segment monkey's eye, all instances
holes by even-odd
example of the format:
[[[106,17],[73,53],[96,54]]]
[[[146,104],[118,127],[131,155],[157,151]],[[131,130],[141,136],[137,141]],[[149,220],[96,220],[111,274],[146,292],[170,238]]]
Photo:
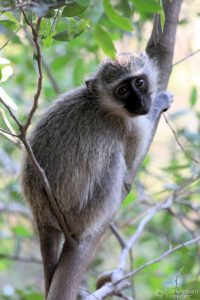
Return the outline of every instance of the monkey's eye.
[[[119,97],[123,97],[123,98],[129,95],[130,91],[130,87],[129,84],[124,83],[124,84],[121,85],[117,87],[115,91],[115,95]]]
[[[134,85],[136,88],[140,88],[145,87],[146,83],[146,80],[143,78],[139,77],[134,80]]]

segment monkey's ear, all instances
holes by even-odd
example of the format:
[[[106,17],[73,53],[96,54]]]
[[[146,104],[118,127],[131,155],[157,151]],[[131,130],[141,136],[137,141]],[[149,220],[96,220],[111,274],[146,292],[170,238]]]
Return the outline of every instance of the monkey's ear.
[[[88,90],[88,92],[90,92],[92,94],[97,95],[97,79],[93,78],[93,79],[86,80],[86,81],[85,83]]]

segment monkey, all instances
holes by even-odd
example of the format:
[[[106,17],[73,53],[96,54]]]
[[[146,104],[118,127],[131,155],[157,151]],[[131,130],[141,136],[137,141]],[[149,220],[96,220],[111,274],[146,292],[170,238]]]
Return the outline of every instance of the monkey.
[[[159,72],[155,61],[151,59],[144,53],[136,55],[130,53],[118,54],[115,59],[107,59],[102,62],[93,76],[86,81],[85,85],[60,96],[47,110],[36,125],[29,137],[29,142],[36,158],[46,175],[60,210],[64,214],[70,235],[78,239],[84,238],[91,232],[95,232],[107,219],[112,220],[116,213],[126,193],[130,190],[132,178],[151,141],[152,133],[157,116],[170,107],[172,100],[172,94],[168,92],[158,92],[159,84]],[[62,231],[49,203],[48,198],[41,181],[28,155],[24,153],[21,173],[23,193],[31,208],[39,235],[41,252],[43,261],[46,295],[49,289],[54,270],[59,258],[59,247],[62,235]]]

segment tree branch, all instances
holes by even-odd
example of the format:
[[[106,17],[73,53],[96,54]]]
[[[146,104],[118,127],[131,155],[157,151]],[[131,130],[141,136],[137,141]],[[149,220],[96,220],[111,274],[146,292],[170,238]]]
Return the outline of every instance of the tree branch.
[[[41,18],[39,18],[37,19],[36,28],[34,28],[33,24],[30,22],[29,21],[25,14],[23,9],[21,9],[22,12],[25,20],[27,24],[31,27],[33,38],[36,50],[36,59],[38,67],[38,71],[39,73],[37,85],[37,90],[34,96],[34,98],[33,105],[25,123],[23,126],[23,131],[20,133],[23,133],[25,135],[30,124],[31,124],[32,118],[38,106],[39,97],[40,97],[42,86],[42,67],[41,63],[42,59],[41,56],[41,52],[38,39],[38,34],[41,22]]]
[[[146,50],[150,57],[155,58],[160,68],[160,90],[165,90],[167,86],[169,78],[172,68],[172,62],[175,42],[176,30],[178,23],[179,14],[182,2],[182,0],[171,1],[169,0],[163,0],[163,5],[165,16],[165,22],[163,32],[160,23],[160,19],[157,14],[155,18],[154,24],[151,36],[147,45]]]
[[[143,265],[139,267],[133,271],[124,276],[120,281],[126,279],[130,278],[130,277],[134,276],[139,272],[145,268],[151,265],[159,262],[173,253],[183,248],[199,242],[200,242],[200,236],[198,237],[183,243],[179,244],[179,245],[168,250],[161,255],[155,259],[149,261]],[[116,283],[118,283],[117,281]]]
[[[109,296],[115,294],[115,290],[119,283],[121,283],[130,278],[134,276],[141,271],[151,265],[159,262],[170,255],[179,250],[183,248],[199,242],[200,240],[200,236],[196,238],[183,243],[175,247],[168,250],[158,257],[154,259],[149,261],[126,275],[120,279],[112,283],[111,282],[107,283],[100,289],[94,292],[89,296],[84,299],[87,300],[95,300],[97,296],[100,300],[104,299]],[[126,289],[128,287],[124,286],[120,288]]]

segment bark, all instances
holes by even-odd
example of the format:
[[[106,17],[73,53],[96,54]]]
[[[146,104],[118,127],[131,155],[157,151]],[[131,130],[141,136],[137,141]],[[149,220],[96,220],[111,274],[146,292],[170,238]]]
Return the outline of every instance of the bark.
[[[47,300],[55,300],[59,299],[66,300],[75,300],[77,295],[79,285],[89,263],[91,259],[91,256],[95,249],[98,243],[109,224],[109,220],[103,226],[101,231],[97,233],[97,232],[83,240],[77,245],[71,246],[66,242],[63,248],[61,256],[53,277],[52,282]],[[156,59],[160,68],[160,89],[162,90],[166,89],[171,71],[173,54],[174,50],[176,30],[177,28],[179,14],[182,0],[170,1],[172,0],[164,0],[163,2],[165,14],[165,23],[163,33],[161,29],[160,22],[158,15],[155,18],[152,33],[146,48],[147,52],[151,57]],[[160,114],[155,123],[155,127],[152,134],[152,140],[160,118]],[[136,174],[133,174],[133,181]],[[141,166],[143,158],[140,163]]]

